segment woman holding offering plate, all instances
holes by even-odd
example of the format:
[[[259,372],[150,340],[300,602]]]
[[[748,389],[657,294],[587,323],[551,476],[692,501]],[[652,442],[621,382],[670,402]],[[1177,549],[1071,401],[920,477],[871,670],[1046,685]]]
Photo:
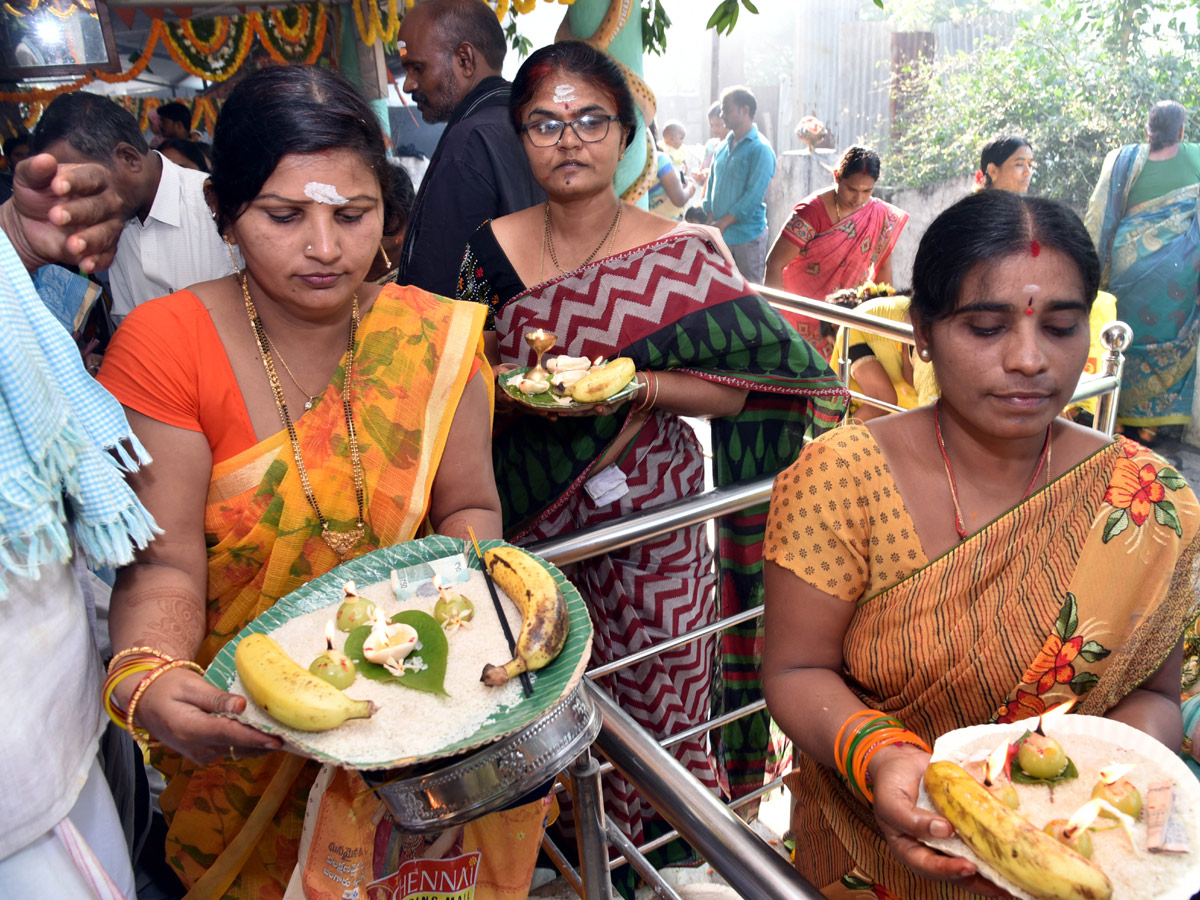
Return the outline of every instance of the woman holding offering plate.
[[[485,339],[492,364],[532,366],[536,356],[524,338],[539,328],[555,336],[553,355],[633,360],[638,391],[631,400],[576,409],[536,410],[504,398],[505,417],[494,438],[493,454],[508,539],[525,542],[563,534],[703,490],[703,455],[685,416],[712,418],[717,481],[722,484],[773,471],[793,460],[806,430],[821,431],[836,421],[845,394],[825,364],[749,287],[733,266],[718,233],[709,227],[679,226],[619,198],[612,184],[619,160],[638,135],[633,96],[619,68],[606,54],[580,42],[563,42],[538,50],[525,61],[514,81],[509,111],[548,203],[486,223],[470,240],[461,271],[458,297],[485,303],[490,321]],[[579,564],[571,577],[590,604],[596,631],[593,661],[600,664],[716,619],[711,555],[702,525]],[[699,641],[606,678],[621,706],[659,737],[703,722],[709,713],[712,641]],[[754,521],[742,518],[722,522],[722,596],[727,612],[753,599],[759,564]],[[763,716],[736,746],[725,745],[724,788],[733,792],[761,783],[768,728]],[[606,784],[606,811],[637,842],[651,814],[624,781],[613,776]],[[725,649],[740,656],[742,672],[732,704],[757,691],[754,626],[731,635]],[[715,792],[720,782],[701,739],[678,744],[675,752]]]
[[[1060,417],[1088,356],[1088,315],[1101,275],[1095,249],[1079,218],[1059,203],[1004,191],[986,191],[966,198],[941,214],[924,234],[915,260],[911,309],[918,354],[933,365],[943,392],[938,403],[840,430],[814,441],[775,483],[765,545],[766,631],[764,678],[769,710],[805,754],[790,779],[799,871],[829,897],[967,898],[974,892],[997,893],[966,860],[938,854],[919,841],[951,834],[949,822],[914,806],[934,739],[958,727],[1029,718],[1071,698],[1077,712],[1122,720],[1178,750],[1182,729],[1179,705],[1182,632],[1196,615],[1200,504],[1180,474],[1143,446],[1085,429]]]
[[[247,261],[243,271],[143,305],[125,320],[106,357],[100,381],[119,398],[155,462],[133,481],[164,533],[117,577],[110,623],[118,660],[107,687],[113,706],[140,740],[156,742],[151,759],[168,780],[160,802],[168,823],[167,858],[187,886],[203,885],[203,896],[279,898],[296,864],[305,801],[320,766],[280,751],[280,740],[215,714],[242,712],[246,700],[213,688],[196,673],[244,626],[293,590],[348,559],[414,538],[424,522],[443,534],[466,538],[469,525],[483,538],[500,535],[499,503],[489,465],[491,378],[481,349],[484,310],[408,288],[364,282],[384,228],[399,214],[391,205],[384,140],[373,112],[348,82],[322,68],[277,66],[254,73],[232,90],[216,128],[210,200],[219,230]],[[248,843],[248,859],[226,850],[235,836]],[[532,852],[543,810],[537,805]]]

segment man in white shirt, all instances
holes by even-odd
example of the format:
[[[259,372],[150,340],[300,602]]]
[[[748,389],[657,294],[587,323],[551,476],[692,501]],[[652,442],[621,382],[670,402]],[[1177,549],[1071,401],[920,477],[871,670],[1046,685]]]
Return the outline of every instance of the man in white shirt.
[[[100,162],[109,170],[113,186],[125,200],[125,225],[109,275],[113,301],[112,318],[119,321],[140,303],[236,271],[228,248],[218,233],[202,191],[208,174],[180,167],[149,148],[133,116],[107,97],[79,91],[60,95],[45,109],[33,136],[34,152],[49,152],[64,163]]]

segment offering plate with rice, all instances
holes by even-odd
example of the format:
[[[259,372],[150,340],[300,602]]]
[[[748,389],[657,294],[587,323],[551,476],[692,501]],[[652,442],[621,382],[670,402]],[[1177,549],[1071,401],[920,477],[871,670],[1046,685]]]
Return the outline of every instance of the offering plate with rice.
[[[595,403],[583,402],[574,399],[569,395],[562,396],[550,391],[537,394],[526,394],[516,386],[531,371],[533,367],[519,367],[504,374],[498,379],[502,390],[515,401],[525,406],[543,411],[587,409],[602,404],[620,404],[636,394],[640,385],[635,378],[622,388],[604,399]]]
[[[439,597],[433,589],[397,600],[392,587],[391,572],[462,555],[466,561],[465,579],[447,588],[472,600],[476,612],[468,627],[450,634],[443,694],[416,690],[391,681],[375,681],[360,675],[344,693],[355,700],[371,700],[380,708],[369,718],[351,719],[331,730],[316,733],[292,729],[274,720],[249,699],[245,712],[233,718],[283,739],[290,751],[314,759],[360,770],[393,769],[463,754],[521,731],[554,709],[577,688],[590,653],[592,626],[583,599],[557,568],[543,562],[566,601],[570,627],[563,650],[548,665],[532,673],[533,693],[526,698],[517,679],[497,689],[479,682],[484,662],[500,663],[511,656],[473,548],[468,542],[437,535],[376,551],[343,564],[289,594],[248,625],[217,654],[205,677],[218,688],[245,695],[235,664],[236,647],[248,634],[270,635],[302,669],[324,650],[326,629],[345,597],[344,583],[355,582],[358,594],[376,603],[387,616],[411,608],[430,614]],[[513,633],[521,631],[521,615],[516,606],[497,588]],[[484,551],[506,545],[501,540],[481,541]]]
[[[1080,715],[1066,715],[1045,726],[1045,734],[1059,742],[1079,775],[1053,783],[1014,784],[1020,805],[1015,811],[1039,831],[1053,820],[1067,820],[1091,799],[1100,770],[1111,766],[1132,765],[1125,778],[1146,798],[1150,786],[1170,781],[1174,794],[1173,821],[1186,833],[1189,852],[1150,852],[1147,847],[1149,809],[1144,807],[1131,826],[1132,837],[1112,818],[1098,818],[1089,834],[1093,846],[1091,862],[1106,874],[1112,886],[1111,900],[1190,900],[1200,887],[1200,783],[1179,757],[1148,735],[1121,722],[1105,718]],[[958,729],[941,736],[934,745],[931,763],[946,760],[980,772],[986,758],[1004,743],[1013,744],[1039,724],[1036,719],[1001,725],[983,725]],[[1014,885],[956,835],[925,842],[946,853],[971,860],[983,876],[1022,900],[1042,900],[1042,896]],[[917,806],[938,812],[923,783]]]

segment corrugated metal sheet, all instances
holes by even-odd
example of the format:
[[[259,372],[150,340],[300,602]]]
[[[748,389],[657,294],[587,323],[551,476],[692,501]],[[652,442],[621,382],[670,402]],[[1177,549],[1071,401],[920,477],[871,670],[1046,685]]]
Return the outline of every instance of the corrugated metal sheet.
[[[943,56],[961,52],[970,54],[978,50],[985,38],[994,37],[1001,41],[1006,41],[1011,37],[1016,27],[1017,19],[1013,14],[989,13],[960,21],[939,23],[933,26],[937,46],[935,59],[940,60]]]
[[[886,22],[846,22],[840,25],[837,69],[838,105],[834,129],[838,147],[843,148],[859,142],[876,143],[888,134],[890,123],[889,112],[890,96],[889,92],[892,27]]]
[[[800,0],[802,8],[796,18],[796,52],[793,75],[793,125],[806,115],[814,115],[831,128],[835,127],[840,103],[839,99],[838,52],[841,24],[857,19],[862,0]]]

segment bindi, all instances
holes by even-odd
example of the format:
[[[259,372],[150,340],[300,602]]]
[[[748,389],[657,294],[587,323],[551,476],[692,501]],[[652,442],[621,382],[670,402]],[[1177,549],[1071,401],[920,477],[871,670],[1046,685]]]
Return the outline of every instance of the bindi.
[[[1030,249],[1031,255],[1035,258],[1039,256],[1040,252],[1040,245],[1038,241],[1034,240],[1030,242]]]
[[[1033,298],[1031,295],[1028,300],[1027,306],[1024,311],[1025,315],[1030,316],[1034,315],[1033,302]]]

